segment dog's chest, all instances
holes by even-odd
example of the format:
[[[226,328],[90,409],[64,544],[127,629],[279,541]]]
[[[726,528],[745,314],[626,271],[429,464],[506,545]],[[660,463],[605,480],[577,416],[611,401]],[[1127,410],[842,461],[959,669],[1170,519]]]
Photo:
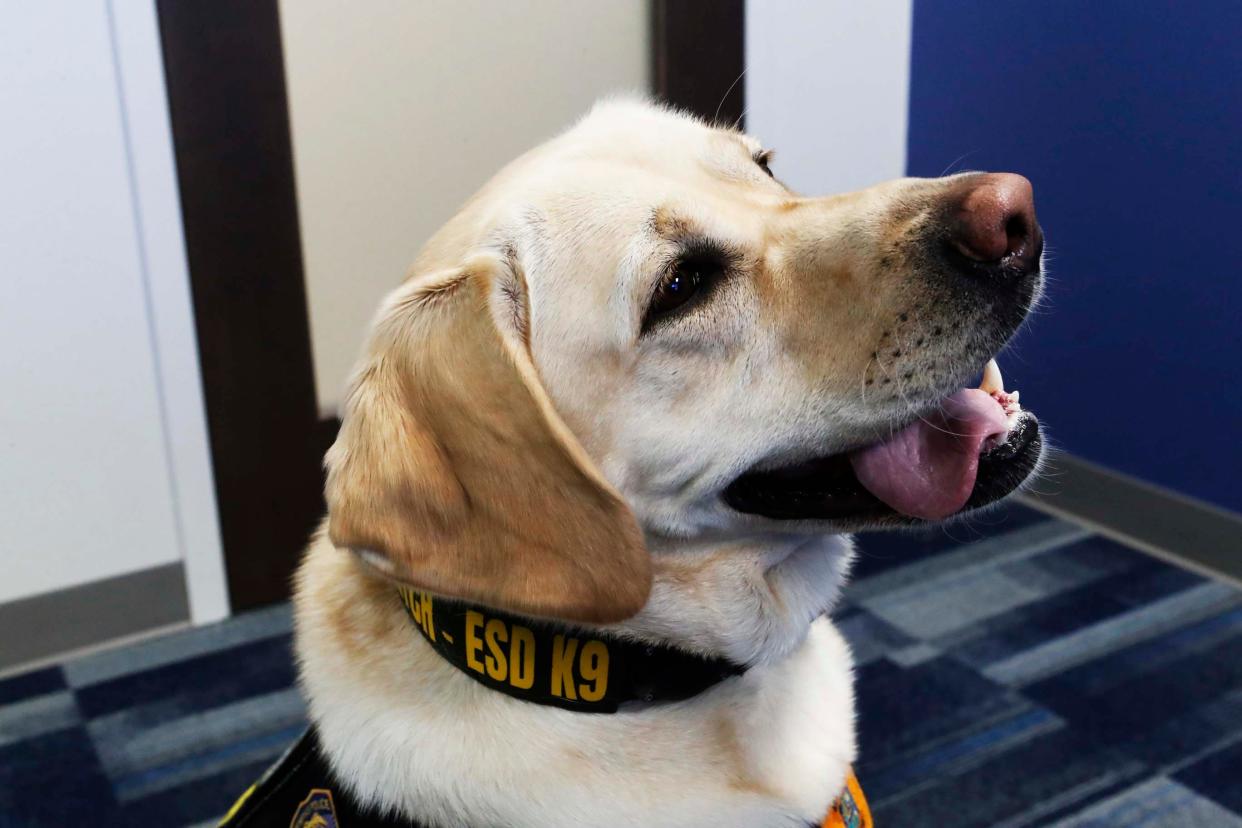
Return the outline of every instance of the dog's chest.
[[[312,726],[285,755],[239,798],[221,824],[221,828],[340,828],[431,828],[421,822],[398,815],[380,813],[359,803],[331,769],[322,751],[316,731]],[[856,778],[851,773],[844,791],[835,801],[823,822],[807,823],[807,828],[873,828],[869,809]]]
[[[360,584],[338,589],[351,575],[337,557],[324,554],[307,561],[318,590],[302,589],[298,602],[297,646],[301,681],[323,749],[336,773],[365,809],[402,814],[438,828],[631,828],[800,828],[821,822],[842,789],[855,756],[851,663],[848,647],[826,618],[813,623],[800,646],[777,663],[754,668],[688,700],[615,715],[591,715],[523,701],[479,684],[433,650],[390,589],[377,587],[365,602]]]

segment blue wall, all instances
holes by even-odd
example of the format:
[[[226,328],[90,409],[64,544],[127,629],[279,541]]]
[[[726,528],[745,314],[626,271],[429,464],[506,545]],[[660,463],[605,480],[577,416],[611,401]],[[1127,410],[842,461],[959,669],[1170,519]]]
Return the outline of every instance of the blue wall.
[[[1242,511],[1242,334],[1242,3],[1138,0],[1026,2],[987,0],[915,0],[908,157],[910,175],[937,176],[947,168],[1021,171],[1034,182],[1038,214],[1051,247],[1048,303],[1001,362],[1007,380],[1048,427],[1054,442],[1083,457],[1234,510]]]

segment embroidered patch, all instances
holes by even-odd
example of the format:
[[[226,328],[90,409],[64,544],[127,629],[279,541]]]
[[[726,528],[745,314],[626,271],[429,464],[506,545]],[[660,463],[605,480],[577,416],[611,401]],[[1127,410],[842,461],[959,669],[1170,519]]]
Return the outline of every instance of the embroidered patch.
[[[847,779],[846,788],[835,803],[824,822],[824,828],[874,828],[868,805],[856,777],[851,773]]]
[[[852,796],[848,790],[842,796],[838,806],[838,811],[846,828],[862,828],[862,817]]]
[[[290,823],[290,828],[340,828],[335,809],[331,791],[324,789],[316,788],[310,790],[307,796],[299,805]]]

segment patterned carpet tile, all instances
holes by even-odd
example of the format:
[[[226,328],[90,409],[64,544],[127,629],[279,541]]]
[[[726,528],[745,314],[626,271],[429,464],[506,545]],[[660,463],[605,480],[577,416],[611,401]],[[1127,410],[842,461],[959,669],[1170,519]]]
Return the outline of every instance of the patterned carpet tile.
[[[841,628],[865,658],[858,672],[861,760],[857,769],[871,796],[879,825],[952,824],[956,826],[1131,825],[1236,825],[1242,788],[1242,710],[1242,592],[1183,571],[1098,536],[1058,535],[1057,521],[1029,522],[1020,517],[1019,526],[959,547],[922,555],[905,567],[886,567],[848,592]],[[921,644],[940,657],[917,665],[903,665],[898,654]],[[900,554],[887,539],[885,552]]]
[[[1146,828],[1194,828],[1198,826],[1212,826],[1216,828],[1242,828],[1242,818],[1213,801],[1197,794],[1181,785],[1164,777],[1155,777],[1121,791],[1100,801],[1079,814],[1068,817],[1053,824],[1052,828],[1117,828],[1121,826],[1142,826]]]
[[[0,826],[60,826],[85,823],[113,826],[173,826],[213,824],[233,800],[294,740],[305,724],[305,707],[295,687],[287,606],[240,616],[218,625],[190,630],[87,656],[68,663],[0,681]]]
[[[4,705],[63,689],[67,687],[63,671],[58,667],[52,667],[21,674],[5,679],[0,679],[0,705]]]
[[[132,711],[144,726],[152,726],[166,720],[225,705],[257,695],[289,687],[295,677],[290,655],[290,636],[283,635],[210,653],[137,673],[122,676],[77,689],[76,694],[84,715],[94,718],[120,711]],[[211,681],[200,681],[203,676],[211,676]]]
[[[1174,779],[1186,787],[1212,799],[1238,813],[1242,813],[1242,739],[1237,738],[1238,719],[1234,719],[1232,723],[1235,729],[1234,738],[1231,743],[1207,754],[1174,774]]]
[[[965,523],[926,532],[862,535],[852,583],[834,617],[855,651],[861,756],[857,769],[881,827],[942,824],[962,828],[1102,828],[1106,826],[1242,826],[1242,593],[1031,510],[1012,505]],[[305,724],[305,708],[295,686],[289,609],[283,605],[0,680],[0,827],[69,825],[198,826],[210,825],[291,741]]]

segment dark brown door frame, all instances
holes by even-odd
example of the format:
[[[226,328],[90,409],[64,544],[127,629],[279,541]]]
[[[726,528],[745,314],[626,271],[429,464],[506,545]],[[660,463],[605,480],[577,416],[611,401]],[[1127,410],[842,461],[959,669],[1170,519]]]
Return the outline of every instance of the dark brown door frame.
[[[335,434],[337,421],[318,419],[277,0],[214,0],[210,3],[158,0],[157,4],[222,539],[232,608],[238,611],[285,599],[296,560],[323,511],[321,456]],[[743,0],[652,0],[653,92],[668,102],[719,123],[740,124],[743,116]]]
[[[234,612],[286,598],[290,573],[321,511],[321,487],[316,435],[317,414],[280,33],[276,0],[159,0],[157,4],[217,499],[230,598]]]
[[[658,97],[704,118],[721,124],[742,126],[745,112],[743,72],[745,67],[744,36],[745,0],[652,0],[652,47],[654,92]]]

